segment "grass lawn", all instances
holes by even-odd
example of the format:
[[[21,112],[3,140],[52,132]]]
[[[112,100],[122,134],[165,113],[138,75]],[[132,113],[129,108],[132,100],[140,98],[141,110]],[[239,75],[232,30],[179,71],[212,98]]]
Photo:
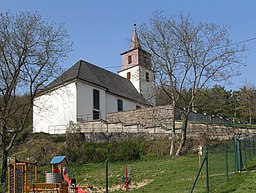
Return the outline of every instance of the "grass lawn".
[[[248,164],[248,168],[247,170],[240,173],[234,175],[230,177],[227,183],[225,183],[225,185],[219,189],[218,190],[219,193],[227,193],[231,192],[238,193],[252,193],[256,192],[256,170],[255,172],[256,166],[256,160],[255,158]]]
[[[125,192],[124,189],[120,189],[120,182],[121,178],[125,173],[125,168],[127,164],[130,168],[131,184],[131,188],[129,192],[134,193],[139,193],[143,192],[148,193],[154,192],[169,193],[188,193],[191,189],[199,168],[199,161],[197,153],[185,156],[175,157],[164,156],[166,157],[153,157],[147,158],[137,161],[109,163],[109,192]],[[225,154],[218,152],[209,152],[209,172],[210,192],[219,193],[226,193],[233,192],[237,193],[248,192],[256,192],[256,172],[253,172],[256,167],[256,159],[253,160],[247,163],[248,171],[245,171],[238,174],[234,174],[234,163],[233,154],[230,154],[228,159],[229,169],[229,181],[226,180],[225,166]],[[105,192],[106,174],[106,163],[76,165],[71,163],[70,166],[71,177],[76,178],[77,183],[82,185],[87,184],[94,187],[95,192]],[[205,193],[206,191],[205,166],[202,172],[202,178],[199,178],[194,190],[195,193]]]
[[[169,192],[185,193],[190,192],[192,185],[197,174],[198,173],[199,165],[198,155],[189,155],[187,156],[175,157],[173,158],[168,156],[160,158],[153,157],[144,159],[139,161],[127,162],[109,163],[109,181],[110,193],[114,190],[117,192],[124,192],[124,190],[120,190],[120,179],[125,173],[125,168],[126,164],[129,166],[131,179],[132,188],[129,192],[135,193],[138,192],[152,192],[171,193]],[[105,185],[106,179],[105,175],[106,167],[105,163],[99,163],[101,164],[70,165],[70,171],[72,172],[72,176],[81,184],[88,184],[94,187],[98,190],[105,191]],[[215,164],[222,159],[219,158],[222,156],[217,154],[209,160],[210,171],[209,169],[210,179],[212,189],[217,189],[214,187],[222,187],[225,183],[225,172],[220,168],[225,168],[225,166],[219,167]],[[203,171],[202,179],[200,178],[196,185],[194,192],[206,192],[205,168]]]

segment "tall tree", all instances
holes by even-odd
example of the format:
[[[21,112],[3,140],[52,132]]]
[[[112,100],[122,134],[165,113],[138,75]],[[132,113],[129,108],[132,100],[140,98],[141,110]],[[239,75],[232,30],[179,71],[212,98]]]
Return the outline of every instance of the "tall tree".
[[[229,118],[233,117],[234,106],[232,103],[232,91],[226,91],[224,87],[219,85],[216,85],[212,88],[205,88],[200,90],[197,95],[195,99],[195,110],[199,111],[200,112],[204,112],[213,115],[221,116],[224,117]]]
[[[163,16],[162,12],[155,12],[150,20],[149,24],[144,24],[140,27],[139,34],[142,46],[151,53],[155,70],[158,75],[158,82],[169,97],[172,102],[174,109],[177,107],[177,101],[182,100],[185,105],[184,116],[182,130],[178,147],[175,154],[178,156],[182,148],[185,145],[188,119],[189,114],[194,107],[194,100],[199,90],[205,87],[208,83],[226,81],[230,78],[239,74],[238,67],[242,64],[241,55],[245,49],[237,45],[233,45],[228,33],[227,27],[218,25],[211,23],[196,23],[191,20],[190,16],[185,16],[181,14],[177,17],[171,16],[168,18]],[[173,154],[173,141],[176,140],[175,125],[174,121],[172,131],[173,137],[170,154]],[[189,97],[185,97],[182,93],[189,93]]]
[[[1,183],[5,181],[6,177],[7,163],[7,156],[17,137],[27,125],[27,121],[32,110],[33,100],[38,91],[43,88],[60,69],[59,62],[60,62],[67,57],[67,53],[71,50],[72,42],[71,42],[63,24],[50,24],[43,21],[40,15],[36,13],[22,12],[18,14],[13,14],[10,12],[0,13],[0,107],[0,147],[2,159],[1,179]]]
[[[237,98],[239,106],[238,110],[238,114],[240,118],[243,122],[247,122],[248,124],[252,124],[256,119],[256,90],[254,86],[252,85],[246,84],[246,85],[240,88],[238,92],[237,90]]]

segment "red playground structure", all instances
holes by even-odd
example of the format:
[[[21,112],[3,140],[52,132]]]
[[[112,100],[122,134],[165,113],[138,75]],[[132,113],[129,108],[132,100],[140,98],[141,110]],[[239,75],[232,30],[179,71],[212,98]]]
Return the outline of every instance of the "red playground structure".
[[[76,180],[73,178],[69,177],[68,162],[66,156],[57,156],[53,157],[50,163],[52,172],[46,174],[44,183],[38,182],[38,169],[37,162],[19,161],[15,158],[9,161],[8,168],[8,193],[67,193],[88,193],[88,191],[82,188],[88,188],[88,186],[81,187],[77,185]]]
[[[80,187],[76,184],[76,180],[73,178],[69,177],[69,174],[68,161],[66,157],[67,156],[54,156],[50,162],[50,163],[52,167],[52,174],[56,176],[60,176],[61,180],[68,183],[70,189],[74,191],[76,193],[88,193],[87,191],[82,189],[82,187]]]

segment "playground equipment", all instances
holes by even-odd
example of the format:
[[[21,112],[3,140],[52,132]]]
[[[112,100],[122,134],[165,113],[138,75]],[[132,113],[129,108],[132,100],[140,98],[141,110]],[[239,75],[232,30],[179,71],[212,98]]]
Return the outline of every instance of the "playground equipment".
[[[66,156],[57,156],[53,157],[50,163],[52,168],[52,173],[46,173],[46,183],[38,183],[38,169],[37,162],[31,162],[19,161],[15,158],[9,161],[8,172],[8,193],[34,193],[38,192],[43,193],[70,193],[68,192],[77,193],[88,193],[88,191],[83,189],[76,184],[76,180],[70,177],[69,178],[68,161]]]
[[[125,176],[122,176],[121,181],[120,179],[120,184],[122,188],[124,185],[127,192],[129,190],[130,180],[131,182],[130,175],[130,167],[129,169],[128,165],[126,165],[125,170]]]

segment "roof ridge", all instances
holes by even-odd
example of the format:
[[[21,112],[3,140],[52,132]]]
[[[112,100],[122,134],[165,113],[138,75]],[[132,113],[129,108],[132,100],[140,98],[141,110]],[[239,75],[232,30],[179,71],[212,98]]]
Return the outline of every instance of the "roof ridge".
[[[76,78],[79,77],[80,72],[82,64],[83,61],[81,59],[79,62],[79,68],[78,68],[76,76],[75,75]]]
[[[86,64],[89,68],[91,67],[89,66],[95,66],[93,67],[98,68],[102,70],[103,70],[108,73],[114,74],[114,75],[119,77],[123,79],[127,79],[125,77],[121,76],[117,73],[115,73],[111,71],[109,71],[101,67],[96,65],[89,62],[84,61]],[[97,76],[96,76],[98,80],[102,83],[103,82],[99,80]],[[89,65],[87,65],[87,64],[91,64]],[[91,68],[90,71],[92,71]],[[94,75],[96,74],[94,73],[93,73]],[[104,82],[103,84],[105,85]]]

